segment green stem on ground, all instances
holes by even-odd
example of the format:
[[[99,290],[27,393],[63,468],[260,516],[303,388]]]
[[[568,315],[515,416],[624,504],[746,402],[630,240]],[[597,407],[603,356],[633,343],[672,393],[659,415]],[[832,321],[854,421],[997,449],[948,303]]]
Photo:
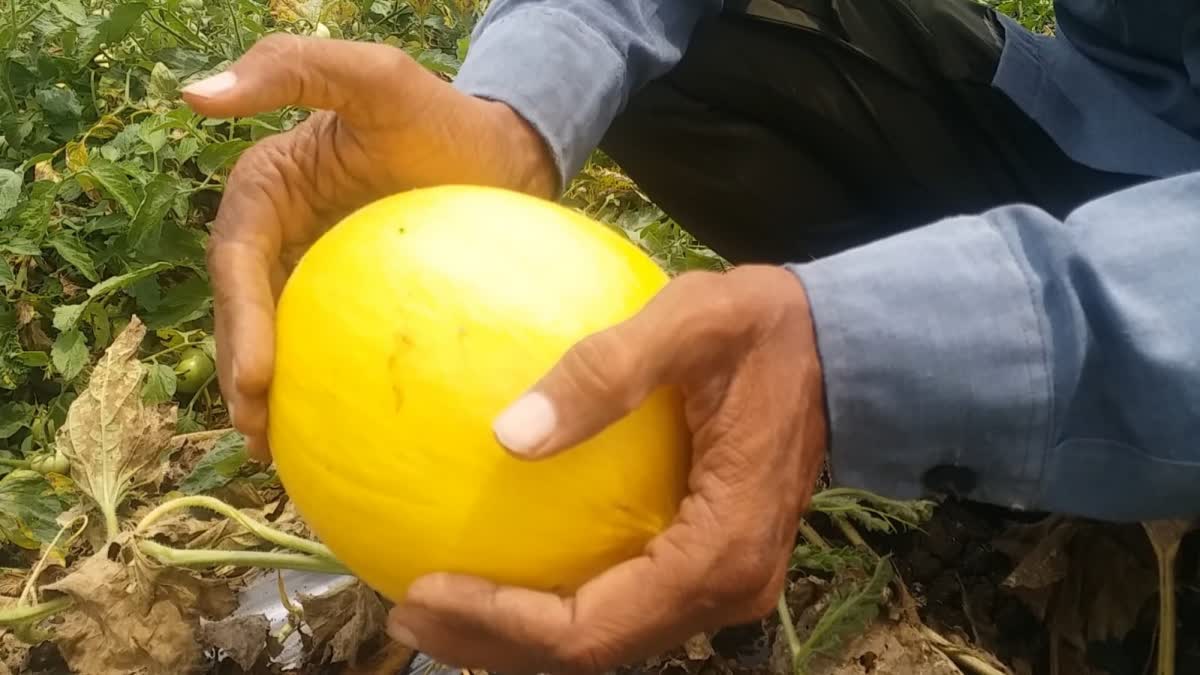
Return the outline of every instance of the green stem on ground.
[[[865,553],[873,559],[879,559],[878,555],[862,537],[856,528],[851,524],[847,518],[839,514],[830,516],[831,519],[847,539],[853,545]]]
[[[32,463],[28,460],[22,460],[7,458],[0,458],[0,466],[5,466],[16,469],[22,469],[31,470]]]
[[[328,548],[321,544],[301,537],[285,533],[258,522],[242,513],[235,508],[215,498],[204,496],[188,496],[170,500],[157,507],[144,516],[134,530],[135,536],[144,533],[146,529],[166,515],[177,510],[194,507],[207,509],[234,520],[252,533],[265,541],[321,560],[330,566],[344,569]]]
[[[794,622],[791,616],[790,610],[787,604],[787,594],[786,589],[780,595],[777,606],[777,610],[793,663],[793,671],[801,655],[802,646],[797,635]]]
[[[140,551],[166,565],[182,567],[204,567],[223,566],[263,568],[267,569],[307,571],[339,575],[348,575],[352,573],[339,563],[325,558],[305,554],[211,549],[177,549],[146,540],[137,544]]]
[[[803,538],[811,545],[818,548],[827,550],[831,547],[818,532],[806,521],[802,519],[799,523],[798,529]]]
[[[19,606],[0,609],[0,626],[18,625],[46,618],[66,609],[73,604],[73,600],[68,596],[62,596],[57,598],[34,605]]]

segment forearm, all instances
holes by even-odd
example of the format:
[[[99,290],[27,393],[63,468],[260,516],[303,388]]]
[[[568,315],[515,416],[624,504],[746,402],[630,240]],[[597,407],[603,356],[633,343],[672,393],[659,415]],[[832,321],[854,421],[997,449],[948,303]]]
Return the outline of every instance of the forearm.
[[[814,315],[830,416],[832,465],[835,481],[901,497],[913,497],[939,489],[959,490],[966,497],[1019,508],[1051,510],[1113,520],[1146,519],[1200,513],[1200,448],[1194,441],[1200,431],[1200,305],[1194,292],[1200,277],[1200,173],[1157,182],[1094,201],[1061,222],[1041,211],[1023,206],[1004,207],[976,217],[953,218],[814,263],[792,266],[807,288]]]
[[[646,83],[669,71],[680,59],[698,19],[719,9],[720,0],[494,0],[475,32],[471,48],[454,85],[466,93],[505,103],[523,117],[543,138],[556,162],[562,186],[580,169],[631,95]]]

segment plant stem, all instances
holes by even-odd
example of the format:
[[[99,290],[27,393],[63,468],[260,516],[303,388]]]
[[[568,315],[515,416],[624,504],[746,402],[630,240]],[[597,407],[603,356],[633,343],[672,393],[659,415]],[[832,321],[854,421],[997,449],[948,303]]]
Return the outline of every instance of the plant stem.
[[[873,559],[878,559],[878,554],[870,547],[857,530],[843,515],[832,515],[831,518],[835,524],[851,544],[858,548],[868,555]]]
[[[226,0],[225,2],[231,18],[232,26],[239,50],[239,55],[245,53],[246,47],[241,32],[236,10],[231,0]]]
[[[110,505],[101,504],[100,507],[105,520],[106,542],[110,543],[116,540],[120,533],[120,525],[117,517],[115,505]]]
[[[807,521],[801,520],[798,525],[798,529],[804,539],[811,545],[823,550],[827,550],[831,547],[824,539]]]
[[[146,14],[152,22],[178,39],[199,50],[211,52],[211,48],[207,44],[194,40],[190,37],[183,35],[170,26],[159,17],[152,12],[147,12]]]
[[[222,428],[224,429],[208,430],[175,435],[169,440],[169,447],[179,446],[191,441],[198,442],[219,438],[235,430],[231,428]]]
[[[330,550],[322,544],[300,537],[285,533],[253,520],[233,507],[215,498],[204,496],[188,496],[173,499],[162,504],[144,516],[135,529],[135,535],[142,533],[155,522],[173,511],[192,507],[203,508],[219,513],[237,522],[255,535],[267,542],[321,559],[330,565],[342,568]]]
[[[1146,522],[1142,524],[1155,552],[1158,564],[1159,588],[1159,618],[1157,660],[1158,664],[1157,671],[1158,675],[1174,675],[1176,655],[1176,560],[1181,542],[1188,532],[1195,528],[1191,521],[1179,520]]]
[[[0,610],[0,626],[21,624],[39,620],[51,616],[68,608],[73,604],[73,600],[68,596],[62,596],[52,600],[29,606],[18,606]]]
[[[164,564],[175,566],[197,567],[227,566],[260,568],[281,570],[285,569],[343,575],[348,575],[352,573],[339,563],[325,558],[305,554],[250,551],[233,551],[214,549],[177,549],[146,540],[138,543],[139,550]]]
[[[24,469],[28,470],[31,469],[31,462],[28,460],[21,460],[6,458],[0,458],[0,466],[7,466],[16,469]]]
[[[787,602],[785,587],[785,591],[781,593],[778,601],[777,610],[779,617],[793,662],[794,671],[799,664],[799,659],[801,651],[801,646]]]

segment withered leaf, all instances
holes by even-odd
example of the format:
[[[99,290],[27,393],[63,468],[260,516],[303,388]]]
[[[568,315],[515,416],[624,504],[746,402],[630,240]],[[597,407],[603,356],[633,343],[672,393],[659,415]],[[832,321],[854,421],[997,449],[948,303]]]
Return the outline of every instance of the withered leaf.
[[[1089,523],[1061,517],[1052,517],[1033,525],[1014,528],[1003,545],[1009,555],[1017,554],[1021,561],[1004,583],[1066,644],[1081,650],[1090,642],[1124,638],[1134,627],[1142,609],[1157,589],[1156,568],[1150,547],[1139,526]]]
[[[55,629],[54,639],[72,670],[79,675],[175,675],[190,671],[200,658],[197,630],[199,618],[195,613],[208,603],[206,593],[199,589],[182,592],[184,570],[173,570],[171,579],[155,578],[152,583],[140,583],[130,567],[121,562],[111,560],[102,552],[83,561],[74,572],[45,588],[71,596],[75,603]]]
[[[243,671],[250,672],[265,651],[268,643],[270,624],[266,617],[256,614],[245,616],[238,616],[201,624],[201,639],[204,647],[218,650],[221,656],[232,660],[240,666]]]
[[[299,594],[305,622],[311,631],[309,661],[321,663],[354,663],[362,646],[382,633],[387,618],[387,610],[377,594],[361,582],[356,582],[323,595],[311,596]]]
[[[707,635],[702,632],[688,639],[684,645],[684,651],[689,659],[695,661],[704,661],[713,657],[715,653]]]
[[[93,370],[87,388],[71,405],[65,421],[56,436],[57,447],[71,460],[71,475],[81,490],[97,505],[109,524],[109,537],[113,537],[112,525],[116,520],[117,509],[132,490],[155,482],[161,475],[163,467],[159,454],[171,439],[178,408],[173,404],[146,406],[140,394],[146,368],[138,358],[138,350],[147,329],[135,315],[127,327],[117,336]]]

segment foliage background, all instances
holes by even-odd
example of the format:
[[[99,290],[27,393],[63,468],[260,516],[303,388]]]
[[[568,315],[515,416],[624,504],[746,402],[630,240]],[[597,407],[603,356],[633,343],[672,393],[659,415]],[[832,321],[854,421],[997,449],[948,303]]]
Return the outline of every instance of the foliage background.
[[[12,0],[0,12],[0,40],[6,59],[0,74],[0,334],[0,457],[17,458],[46,449],[71,400],[86,380],[89,364],[135,312],[146,322],[154,337],[145,344],[145,359],[154,366],[144,394],[148,400],[180,399],[183,431],[220,424],[221,408],[214,385],[184,394],[178,391],[178,360],[192,345],[212,354],[210,293],[203,258],[206,239],[228,169],[244,149],[262,137],[288,129],[302,117],[303,111],[287,110],[236,120],[201,119],[178,102],[178,87],[224,68],[264,33],[282,31],[385,42],[402,48],[430,69],[452,78],[465,54],[470,30],[486,6],[484,0]],[[661,214],[611,162],[598,154],[566,193],[567,202],[627,233],[671,270],[721,266],[721,261]],[[1048,0],[1004,0],[998,7],[1042,29],[1049,23]]]

